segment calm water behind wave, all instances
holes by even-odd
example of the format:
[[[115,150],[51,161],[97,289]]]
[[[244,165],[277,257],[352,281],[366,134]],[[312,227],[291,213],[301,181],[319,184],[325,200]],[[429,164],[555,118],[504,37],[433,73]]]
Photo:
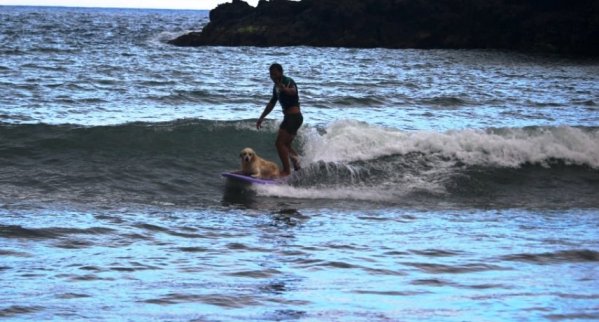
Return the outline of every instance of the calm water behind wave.
[[[207,23],[207,12],[151,10],[45,8],[0,6],[0,279],[0,318],[9,320],[320,321],[454,321],[599,320],[599,129],[599,65],[598,61],[490,51],[219,47],[179,48],[166,45],[166,41]],[[266,68],[274,61],[281,62],[299,85],[306,122],[298,138],[304,169],[287,186],[251,188],[228,184],[218,174],[237,167],[237,152],[251,145],[267,158],[276,160],[273,141],[281,114],[276,110],[264,130],[254,130],[255,120],[268,99],[271,87]]]
[[[206,12],[78,9],[18,9],[2,7],[2,54],[0,87],[5,94],[0,99],[0,117],[8,122],[72,123],[90,125],[115,124],[134,121],[168,121],[181,118],[234,120],[256,118],[269,96],[271,83],[266,68],[274,61],[281,62],[299,85],[309,124],[325,125],[337,119],[356,119],[395,128],[444,130],[457,128],[516,127],[535,125],[572,125],[593,126],[597,125],[597,78],[599,67],[596,61],[578,61],[561,58],[486,51],[437,51],[376,49],[215,47],[182,48],[166,45],[166,41],[188,30],[199,29],[207,21]]]

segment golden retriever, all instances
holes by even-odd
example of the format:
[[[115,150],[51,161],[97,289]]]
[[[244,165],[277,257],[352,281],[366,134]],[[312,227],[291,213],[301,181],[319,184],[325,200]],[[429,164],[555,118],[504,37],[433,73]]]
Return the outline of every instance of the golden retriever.
[[[248,147],[243,149],[240,153],[241,163],[241,172],[242,174],[262,179],[274,179],[279,177],[279,170],[278,166],[274,163],[270,161],[265,160],[258,156],[254,150]]]

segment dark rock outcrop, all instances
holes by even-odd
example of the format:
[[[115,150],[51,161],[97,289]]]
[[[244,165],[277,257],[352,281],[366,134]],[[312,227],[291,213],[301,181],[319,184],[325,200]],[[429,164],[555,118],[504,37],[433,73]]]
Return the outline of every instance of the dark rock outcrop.
[[[233,2],[220,5],[210,12],[210,21],[201,32],[192,32],[169,42],[179,46],[305,46],[415,48],[477,48],[508,49],[599,56],[599,1],[593,0],[380,0],[305,0],[299,1],[277,0],[261,0],[255,8],[240,0],[233,0]]]

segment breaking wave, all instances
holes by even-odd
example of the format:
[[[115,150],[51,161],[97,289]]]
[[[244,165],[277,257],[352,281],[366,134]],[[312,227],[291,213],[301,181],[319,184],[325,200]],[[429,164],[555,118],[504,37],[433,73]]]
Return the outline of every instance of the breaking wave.
[[[508,128],[438,132],[420,131],[405,131],[352,121],[339,121],[322,128],[305,126],[297,140],[302,157],[303,170],[292,178],[290,185],[260,188],[257,194],[290,198],[341,199],[397,203],[413,202],[424,203],[436,202],[527,205],[557,205],[565,202],[572,206],[594,206],[599,188],[599,132],[598,128],[553,127]],[[132,123],[110,126],[47,125],[43,124],[0,124],[0,163],[2,167],[0,189],[7,200],[30,198],[78,200],[98,199],[104,203],[106,199],[145,202],[149,199],[167,203],[201,203],[213,198],[223,187],[221,172],[238,168],[238,151],[249,145],[265,158],[278,161],[273,142],[277,127],[276,122],[271,122],[261,131],[255,130],[255,120],[219,121],[189,119],[159,123]]]

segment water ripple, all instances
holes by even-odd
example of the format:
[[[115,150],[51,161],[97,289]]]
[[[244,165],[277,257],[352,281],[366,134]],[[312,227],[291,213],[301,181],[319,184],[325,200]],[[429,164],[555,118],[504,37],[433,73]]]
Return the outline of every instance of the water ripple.
[[[554,264],[569,263],[592,262],[599,262],[599,252],[590,250],[564,250],[564,251],[541,253],[533,254],[535,253],[527,253],[507,255],[500,258],[501,260],[523,262],[542,265]]]
[[[415,267],[425,272],[433,274],[458,274],[478,272],[497,270],[507,270],[507,268],[496,265],[488,264],[476,263],[457,265],[452,265],[429,263],[403,263],[409,266]]]
[[[23,306],[15,305],[2,309],[0,309],[0,317],[11,318],[11,317],[15,317],[21,315],[29,314],[40,311],[44,310],[44,307],[40,306]]]

